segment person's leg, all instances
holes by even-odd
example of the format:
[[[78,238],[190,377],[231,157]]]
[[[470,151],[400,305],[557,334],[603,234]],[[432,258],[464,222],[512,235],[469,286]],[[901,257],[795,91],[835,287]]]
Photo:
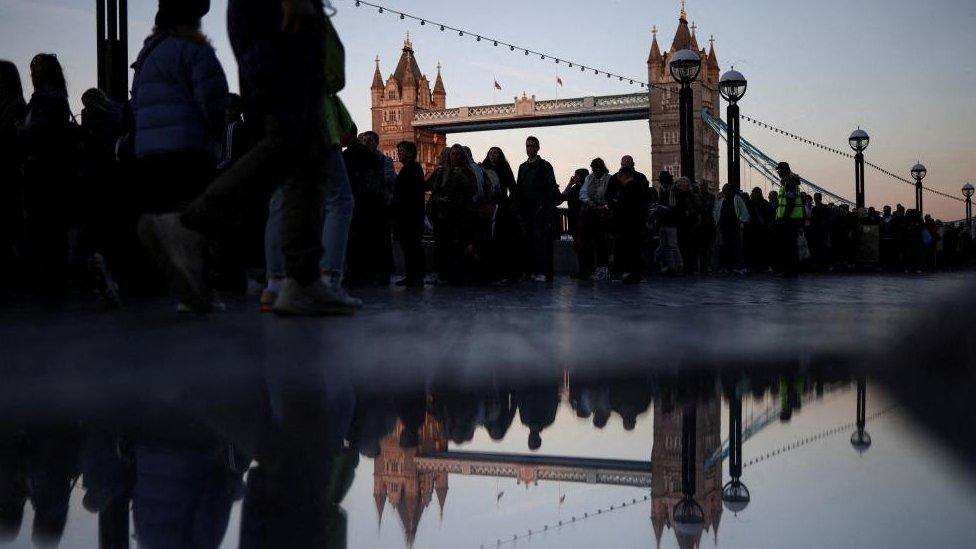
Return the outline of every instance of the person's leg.
[[[333,147],[327,154],[325,161],[326,176],[325,209],[322,233],[322,242],[323,252],[320,263],[321,272],[341,276],[345,268],[345,260],[349,235],[349,231],[354,209],[354,200],[344,160],[338,147]]]

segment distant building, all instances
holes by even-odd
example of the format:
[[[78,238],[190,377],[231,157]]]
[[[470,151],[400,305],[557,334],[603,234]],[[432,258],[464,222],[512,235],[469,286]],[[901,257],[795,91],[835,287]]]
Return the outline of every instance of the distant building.
[[[394,430],[380,441],[380,452],[374,461],[374,499],[380,522],[387,503],[397,512],[408,548],[413,546],[421,517],[432,500],[432,496],[436,494],[441,514],[444,508],[448,489],[448,476],[447,472],[429,473],[419,472],[414,459],[432,452],[447,451],[448,440],[441,423],[428,414],[420,430],[418,447],[404,448],[399,445],[404,427],[403,421],[397,420]]]
[[[437,157],[446,144],[446,136],[413,129],[413,121],[418,111],[446,108],[446,92],[441,73],[441,68],[438,63],[436,80],[432,91],[428,79],[421,71],[415,58],[412,44],[408,37],[404,42],[400,59],[394,72],[384,81],[381,74],[379,56],[376,60],[376,67],[371,88],[372,109],[372,128],[380,137],[379,150],[396,160],[396,144],[404,140],[416,142],[418,149],[417,160],[428,175],[437,165]]]
[[[719,115],[720,97],[718,87],[720,72],[714,46],[714,40],[710,40],[709,52],[699,47],[694,23],[689,29],[686,12],[682,6],[677,30],[669,50],[662,54],[657,41],[657,30],[653,30],[653,40],[648,60],[649,82],[654,86],[650,90],[650,126],[652,145],[652,170],[655,184],[661,171],[667,171],[676,177],[681,175],[678,92],[681,86],[670,76],[670,61],[676,51],[688,49],[699,53],[702,63],[700,75],[691,86],[694,94],[694,122],[696,178],[701,185],[716,187],[719,182],[719,136],[705,125],[700,117],[701,110],[705,109],[715,116]]]

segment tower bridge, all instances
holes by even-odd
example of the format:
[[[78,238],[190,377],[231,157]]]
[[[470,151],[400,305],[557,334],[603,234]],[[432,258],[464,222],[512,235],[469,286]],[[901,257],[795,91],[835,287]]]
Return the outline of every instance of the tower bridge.
[[[452,107],[447,107],[447,90],[439,63],[434,86],[421,70],[409,37],[405,41],[395,71],[384,80],[378,57],[371,87],[372,128],[380,137],[380,149],[391,158],[396,158],[396,144],[403,140],[414,141],[419,149],[417,159],[427,174],[436,168],[439,154],[446,145],[446,134],[492,130],[636,120],[649,120],[652,176],[655,180],[660,172],[668,171],[677,176],[681,175],[680,165],[678,85],[670,76],[670,63],[677,50],[689,49],[699,54],[702,68],[700,77],[692,84],[695,112],[718,113],[720,68],[712,39],[707,50],[699,46],[696,25],[690,24],[683,6],[671,46],[663,50],[657,41],[657,28],[653,29],[647,64],[649,90],[643,93],[548,100],[537,100],[534,95],[523,94],[511,103]],[[705,186],[717,186],[719,177],[719,135],[697,115],[694,119],[696,179]]]

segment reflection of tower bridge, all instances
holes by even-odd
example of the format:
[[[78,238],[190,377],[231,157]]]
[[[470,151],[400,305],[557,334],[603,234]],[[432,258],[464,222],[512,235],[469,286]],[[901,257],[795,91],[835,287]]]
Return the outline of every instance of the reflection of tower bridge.
[[[425,473],[442,473],[478,476],[515,478],[520,484],[535,484],[540,480],[642,487],[651,487],[651,463],[646,461],[619,460],[555,456],[450,451],[429,454],[415,459],[418,471]]]

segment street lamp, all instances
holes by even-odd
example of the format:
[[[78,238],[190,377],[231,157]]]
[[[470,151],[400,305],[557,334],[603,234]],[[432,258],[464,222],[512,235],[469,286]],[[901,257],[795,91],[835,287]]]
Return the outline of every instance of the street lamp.
[[[856,396],[857,400],[856,407],[856,431],[851,435],[850,442],[852,446],[858,453],[863,454],[870,447],[872,442],[869,434],[865,431],[866,417],[866,380],[863,376],[857,379],[857,385]]]
[[[736,514],[744,510],[751,500],[749,489],[741,482],[742,468],[742,393],[739,387],[734,387],[729,399],[729,472],[731,480],[723,486],[722,498],[725,508]]]
[[[673,79],[681,85],[679,96],[681,163],[681,175],[689,178],[691,182],[695,182],[695,160],[693,91],[690,86],[698,77],[701,66],[701,60],[698,53],[688,49],[684,49],[675,53],[670,64],[670,72]]]
[[[870,139],[868,133],[858,127],[849,137],[849,146],[856,152],[855,157],[855,185],[856,207],[860,209],[865,207],[864,157],[863,152],[868,146]]]
[[[925,166],[920,163],[918,163],[912,167],[911,172],[912,177],[915,179],[916,203],[916,209],[919,215],[921,216],[923,212],[923,194],[922,180],[927,176],[927,170]]]
[[[728,151],[728,181],[735,195],[740,191],[740,128],[739,109],[737,103],[745,94],[747,87],[747,80],[742,74],[733,69],[720,76],[719,90],[722,97],[730,103],[727,110],[728,137],[727,141]]]
[[[971,234],[972,230],[972,199],[974,192],[976,189],[972,183],[966,183],[962,188],[962,192],[966,200],[966,205],[965,209],[967,229]]]

